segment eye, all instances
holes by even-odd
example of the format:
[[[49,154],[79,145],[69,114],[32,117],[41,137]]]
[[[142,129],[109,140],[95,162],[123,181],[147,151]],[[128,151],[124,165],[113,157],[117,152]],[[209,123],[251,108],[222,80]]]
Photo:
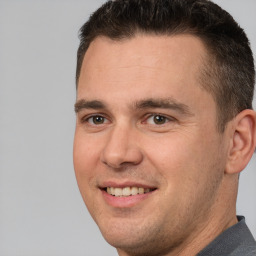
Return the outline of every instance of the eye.
[[[98,115],[94,115],[96,116],[92,116],[86,119],[87,122],[92,125],[99,125],[107,123],[108,121],[105,117]]]
[[[170,121],[170,119],[162,115],[156,114],[157,115],[152,115],[148,117],[146,121],[148,121],[146,122],[152,125],[162,125]]]

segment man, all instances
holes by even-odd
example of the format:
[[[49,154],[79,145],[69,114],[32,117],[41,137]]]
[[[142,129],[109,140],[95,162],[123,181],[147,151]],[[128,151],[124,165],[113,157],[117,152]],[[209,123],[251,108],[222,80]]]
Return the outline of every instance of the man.
[[[74,164],[78,185],[87,208],[100,229],[106,241],[116,248],[120,256],[151,255],[256,255],[256,244],[242,217],[236,217],[236,201],[239,175],[249,161],[254,151],[256,138],[255,127],[255,113],[252,108],[255,73],[252,54],[247,37],[231,16],[215,4],[206,0],[117,0],[108,2],[95,12],[81,29],[81,42],[78,50],[77,71],[77,101],[75,105],[77,121],[74,145]]]

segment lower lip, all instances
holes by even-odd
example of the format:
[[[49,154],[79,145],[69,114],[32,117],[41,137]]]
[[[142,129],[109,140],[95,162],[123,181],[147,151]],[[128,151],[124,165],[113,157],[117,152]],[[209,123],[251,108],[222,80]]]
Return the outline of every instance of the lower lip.
[[[120,208],[128,208],[134,206],[143,201],[149,197],[156,191],[154,189],[154,191],[143,194],[139,194],[131,196],[123,197],[119,197],[113,196],[109,194],[104,190],[102,190],[103,197],[108,204],[113,207]]]

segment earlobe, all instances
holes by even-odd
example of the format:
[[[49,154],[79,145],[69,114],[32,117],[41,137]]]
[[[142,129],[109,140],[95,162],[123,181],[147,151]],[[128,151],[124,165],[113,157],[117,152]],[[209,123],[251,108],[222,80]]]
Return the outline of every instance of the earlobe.
[[[232,131],[231,143],[229,151],[228,159],[225,172],[228,174],[232,174],[239,173],[244,169],[250,160],[255,149],[256,135],[256,118],[255,111],[247,109],[238,114],[235,118],[233,122],[234,125]]]

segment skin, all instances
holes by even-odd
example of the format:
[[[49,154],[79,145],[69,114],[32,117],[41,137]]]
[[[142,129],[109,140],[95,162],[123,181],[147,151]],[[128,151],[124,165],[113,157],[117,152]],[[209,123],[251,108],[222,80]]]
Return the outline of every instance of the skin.
[[[84,202],[107,242],[116,247],[120,256],[135,255],[195,255],[224,230],[237,222],[235,208],[238,178],[238,173],[245,167],[251,156],[255,145],[255,113],[250,110],[245,110],[227,124],[224,133],[218,133],[216,122],[217,118],[216,107],[213,97],[200,86],[200,70],[208,54],[201,40],[189,35],[180,35],[171,37],[161,36],[138,35],[134,38],[116,42],[104,37],[98,37],[91,44],[85,56],[78,85],[76,106],[77,120],[74,144],[74,167],[79,188]],[[106,200],[106,193],[101,189],[107,184],[123,187],[128,184],[138,184],[156,189],[144,197],[131,201],[126,198],[121,203],[113,197],[113,204]],[[156,122],[156,115],[160,115],[160,122]]]

